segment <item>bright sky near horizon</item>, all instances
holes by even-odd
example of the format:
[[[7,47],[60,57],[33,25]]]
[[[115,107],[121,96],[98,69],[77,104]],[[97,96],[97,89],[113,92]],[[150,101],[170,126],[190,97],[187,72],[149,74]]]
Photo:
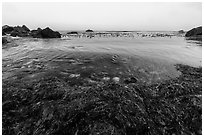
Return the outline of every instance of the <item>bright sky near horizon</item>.
[[[25,3],[4,2],[2,5],[2,25],[9,25],[13,26],[25,24],[29,29],[35,29],[39,27],[43,28],[48,26],[55,30],[84,30],[88,29],[99,30],[129,30],[154,31],[176,31],[181,29],[186,30],[202,25],[202,3],[200,2],[188,3],[190,2],[170,3],[161,3],[156,2],[152,3],[148,2],[143,3],[133,2],[132,3],[128,2],[124,3],[120,2],[110,3],[111,2],[95,3],[86,2],[84,3],[80,2],[74,3],[52,3],[54,2],[46,3]]]

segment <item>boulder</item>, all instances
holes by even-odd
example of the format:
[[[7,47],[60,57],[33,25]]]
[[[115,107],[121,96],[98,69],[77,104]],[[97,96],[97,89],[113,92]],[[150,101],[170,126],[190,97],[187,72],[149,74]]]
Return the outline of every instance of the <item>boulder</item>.
[[[42,29],[40,28],[36,29],[38,30],[31,30],[29,35],[33,37],[34,38],[41,38],[42,37],[41,34]]]
[[[194,28],[188,31],[187,32],[185,36],[188,37],[197,37],[198,35],[198,37],[202,36],[202,26],[199,27],[195,28]]]
[[[87,30],[85,31],[87,32],[94,32],[94,31],[89,29]]]
[[[55,31],[54,31],[48,27],[44,29],[38,28],[37,30],[33,30],[30,32],[30,36],[34,37],[35,38],[61,38],[61,34],[59,32]]]
[[[178,33],[181,34],[185,33],[184,30],[179,30]]]
[[[78,34],[78,32],[74,31],[70,32],[66,33],[68,34]]]
[[[13,31],[10,32],[11,36],[16,37],[17,36],[21,37],[25,37],[29,35],[30,30],[24,25],[22,27],[20,26],[13,27]]]
[[[24,30],[29,32],[30,30],[31,29],[27,28],[24,24],[22,27]]]
[[[7,25],[3,25],[5,26],[2,26],[2,34],[6,34],[10,33],[15,29],[12,27]]]

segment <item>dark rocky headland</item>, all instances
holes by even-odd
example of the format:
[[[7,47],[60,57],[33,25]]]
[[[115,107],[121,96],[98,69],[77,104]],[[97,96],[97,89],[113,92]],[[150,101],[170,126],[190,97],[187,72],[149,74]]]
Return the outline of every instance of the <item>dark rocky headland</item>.
[[[202,26],[199,27],[195,28],[194,28],[186,32],[185,36],[187,39],[194,40],[201,40],[202,42]]]
[[[9,35],[14,37],[18,36],[19,37],[26,37],[41,38],[61,38],[61,35],[58,31],[54,31],[48,27],[44,29],[39,28],[36,30],[31,30],[30,32],[30,28],[29,30],[24,24],[21,28],[21,26],[17,26],[13,27],[6,25],[5,24],[2,28],[2,35],[10,34]]]

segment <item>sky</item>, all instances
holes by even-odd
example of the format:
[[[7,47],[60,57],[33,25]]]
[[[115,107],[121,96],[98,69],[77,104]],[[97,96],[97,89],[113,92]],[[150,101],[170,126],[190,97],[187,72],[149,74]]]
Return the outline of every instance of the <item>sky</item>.
[[[114,30],[141,31],[167,31],[188,30],[198,26],[202,25],[202,2],[194,2],[166,3],[168,2],[162,3],[155,2],[153,3],[147,2],[143,3],[135,2],[112,2],[99,2],[95,3],[87,2],[84,3],[80,2],[74,3],[68,2],[60,3],[54,2],[41,3],[43,2],[35,3],[26,3],[2,2],[2,25],[9,25],[13,26],[25,24],[28,28],[33,29],[49,27],[55,30],[84,30],[88,29],[99,30]]]

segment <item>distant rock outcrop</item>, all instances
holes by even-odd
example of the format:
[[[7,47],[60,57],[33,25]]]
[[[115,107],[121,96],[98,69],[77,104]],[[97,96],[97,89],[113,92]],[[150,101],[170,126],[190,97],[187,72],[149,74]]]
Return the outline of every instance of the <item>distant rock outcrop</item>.
[[[188,31],[185,36],[188,37],[193,37],[202,36],[202,26],[196,28],[194,28]]]
[[[70,31],[72,32],[68,32],[67,34],[78,34],[78,32],[74,31]]]
[[[183,30],[179,30],[178,33],[181,34],[185,33],[185,31]]]
[[[48,27],[44,29],[39,28],[36,30],[32,30],[30,33],[31,36],[35,38],[61,38],[61,34],[59,32],[55,31],[54,31]]]
[[[22,26],[17,26],[13,27],[6,25],[5,24],[2,28],[2,35],[4,35],[8,34],[14,37],[18,36],[19,37],[27,37],[42,38],[61,38],[61,34],[59,32],[55,31],[54,31],[48,27],[44,29],[39,28],[36,30],[34,30],[30,31],[30,29],[24,25],[21,27]]]
[[[10,33],[12,35],[10,36],[17,37],[15,36],[24,37],[30,36],[29,35],[30,30],[24,25],[22,27],[18,26],[13,28],[15,29]]]
[[[85,31],[87,32],[94,32],[94,31],[89,29],[87,30]]]
[[[28,36],[28,34],[30,30],[24,25],[22,27],[20,26],[13,27],[6,25],[5,24],[2,28],[2,35],[10,34],[12,36],[17,37],[15,36],[24,37]]]
[[[38,30],[31,30],[29,35],[33,37],[34,38],[41,38],[42,37],[41,34],[42,29],[40,28],[36,29]]]
[[[11,33],[14,29],[13,27],[7,25],[3,25],[5,26],[2,26],[2,35],[3,35]]]

